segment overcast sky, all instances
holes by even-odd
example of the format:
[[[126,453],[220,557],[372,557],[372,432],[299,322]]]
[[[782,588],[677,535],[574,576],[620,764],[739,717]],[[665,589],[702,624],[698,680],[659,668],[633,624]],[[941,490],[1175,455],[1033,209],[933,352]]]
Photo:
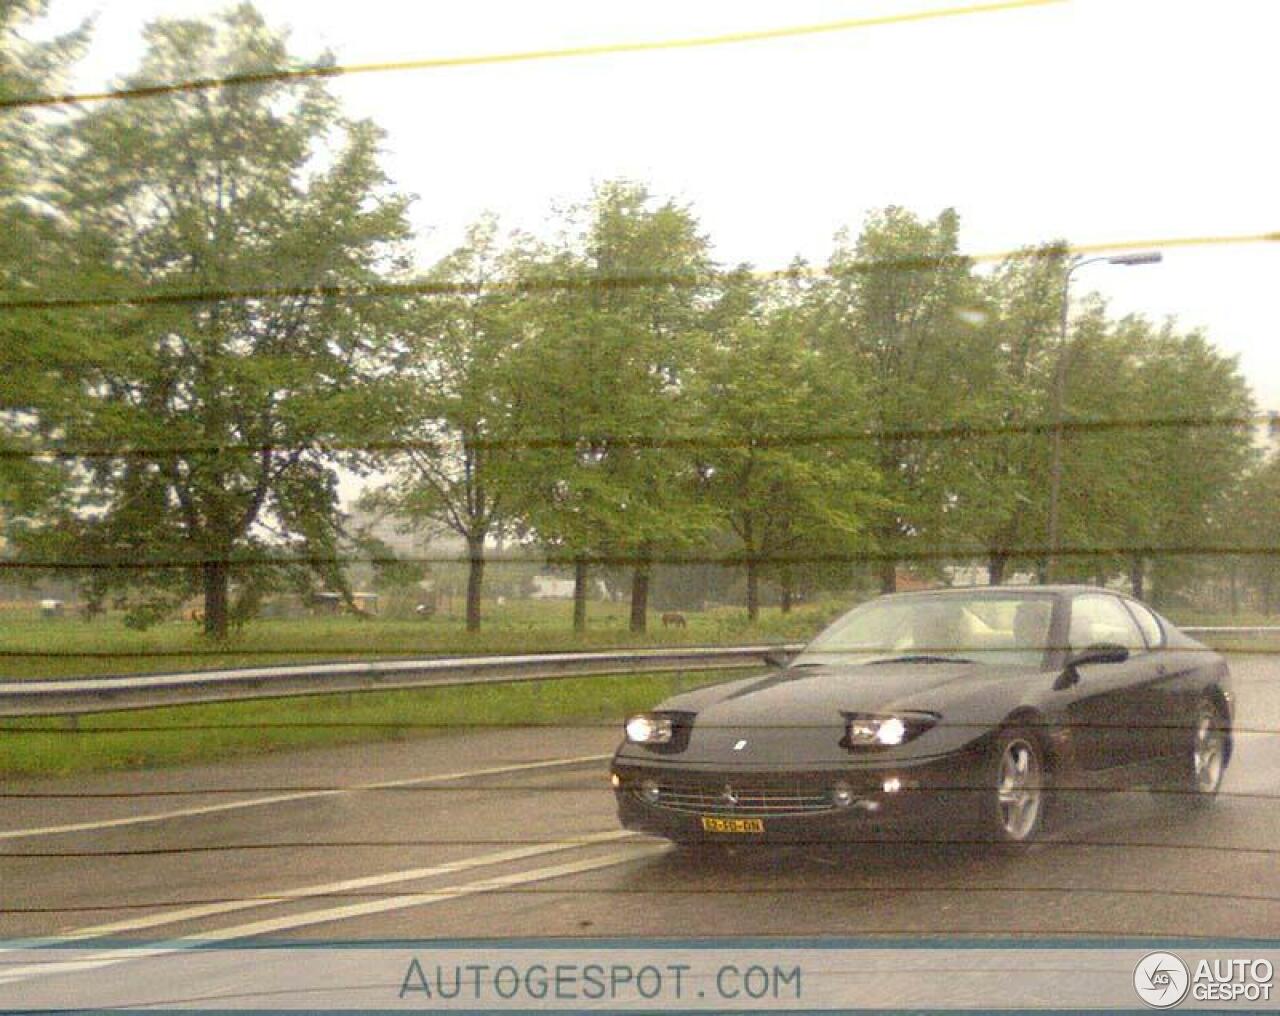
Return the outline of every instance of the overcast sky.
[[[386,165],[400,188],[418,195],[414,214],[426,260],[456,245],[467,222],[489,209],[511,226],[542,232],[552,204],[581,200],[596,182],[626,176],[692,205],[723,262],[750,261],[762,268],[781,267],[797,254],[822,262],[838,227],[857,227],[868,209],[899,203],[928,216],[950,205],[960,211],[967,252],[1000,251],[1062,235],[1077,244],[1280,232],[1275,111],[1280,5],[1271,0],[1073,0],[1055,5],[716,48],[354,76],[333,83],[352,113],[371,117],[388,131]],[[647,0],[630,4],[582,0],[433,2],[258,0],[269,22],[291,29],[294,53],[307,58],[329,47],[344,64],[720,33],[945,7],[945,0]],[[1099,265],[1079,272],[1079,293],[1096,288],[1118,312],[1136,311],[1206,328],[1219,347],[1237,355],[1263,409],[1280,409],[1280,319],[1271,290],[1280,274],[1280,243],[1166,250],[1163,265],[1129,268]],[[77,86],[97,89],[137,63],[140,25],[158,16],[203,15],[227,5],[209,0],[51,0],[51,18],[63,24],[96,14],[93,48],[78,70]]]

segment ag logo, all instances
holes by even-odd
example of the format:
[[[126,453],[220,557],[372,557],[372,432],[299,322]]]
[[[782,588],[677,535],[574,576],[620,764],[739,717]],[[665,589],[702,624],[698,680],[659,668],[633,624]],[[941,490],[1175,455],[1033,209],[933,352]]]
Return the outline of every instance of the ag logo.
[[[1190,980],[1189,972],[1184,962],[1172,953],[1157,952],[1146,955],[1138,964],[1134,972],[1134,988],[1143,1002],[1155,1008],[1169,1008],[1180,1002],[1188,991]]]

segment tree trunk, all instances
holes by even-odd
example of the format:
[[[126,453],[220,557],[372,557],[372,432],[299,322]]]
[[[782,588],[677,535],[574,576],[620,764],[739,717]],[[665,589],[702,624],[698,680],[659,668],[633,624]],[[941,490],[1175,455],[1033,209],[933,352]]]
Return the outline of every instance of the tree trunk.
[[[479,631],[481,626],[481,602],[485,565],[484,539],[468,540],[468,558],[469,566],[466,599],[466,631],[471,632]]]
[[[586,631],[586,601],[588,570],[587,562],[583,558],[579,557],[574,559],[573,631],[578,632]]]
[[[1144,573],[1144,561],[1141,555],[1133,555],[1130,559],[1129,576],[1132,594],[1135,598],[1140,600],[1144,599],[1145,590]]]
[[[1229,595],[1229,607],[1230,613],[1233,618],[1239,613],[1239,597],[1238,578],[1237,574],[1238,568],[1238,560],[1235,558],[1230,558],[1228,565]]]
[[[780,605],[780,610],[783,615],[790,614],[793,603],[793,579],[790,567],[786,566],[781,570],[780,581],[781,586]]]
[[[886,558],[879,563],[880,589],[882,595],[897,592],[897,566],[895,560]]]
[[[989,554],[989,586],[1000,586],[1004,583],[1007,560],[1007,554],[1002,551],[992,550]]]
[[[630,631],[634,633],[644,633],[647,629],[647,606],[651,572],[650,549],[647,545],[641,548],[639,559],[633,571],[630,604]]]
[[[229,570],[226,560],[206,560],[202,566],[204,602],[204,632],[207,637],[220,640],[226,638],[228,631]]]
[[[758,563],[754,555],[749,555],[746,561],[747,577],[747,605],[748,619],[750,623],[757,622],[759,615],[759,584]]]

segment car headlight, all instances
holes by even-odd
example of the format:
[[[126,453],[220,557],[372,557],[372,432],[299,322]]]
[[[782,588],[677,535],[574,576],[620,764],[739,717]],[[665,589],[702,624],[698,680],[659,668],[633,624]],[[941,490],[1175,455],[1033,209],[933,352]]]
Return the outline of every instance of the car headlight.
[[[627,741],[638,744],[667,744],[672,740],[673,726],[671,717],[647,713],[633,716],[626,721],[625,732]]]
[[[939,718],[935,713],[903,712],[883,715],[865,714],[847,714],[844,746],[850,748],[881,748],[896,747],[922,734],[936,724]]]

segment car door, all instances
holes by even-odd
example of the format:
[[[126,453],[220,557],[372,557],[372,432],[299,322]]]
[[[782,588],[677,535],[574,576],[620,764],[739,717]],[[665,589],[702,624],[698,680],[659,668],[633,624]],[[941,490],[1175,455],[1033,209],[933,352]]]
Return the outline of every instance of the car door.
[[[1131,653],[1125,662],[1087,664],[1076,667],[1078,680],[1063,690],[1069,698],[1065,711],[1079,764],[1085,769],[1097,770],[1146,762],[1158,754],[1158,731],[1152,729],[1154,684],[1159,677],[1156,658],[1148,651],[1141,631],[1122,601],[1111,593],[1084,593],[1071,598],[1067,640],[1070,655],[1100,644],[1120,644]]]
[[[1155,679],[1149,686],[1147,701],[1150,711],[1148,720],[1154,755],[1168,756],[1184,750],[1189,727],[1194,721],[1195,708],[1200,692],[1198,685],[1188,678],[1198,661],[1195,654],[1170,651],[1163,625],[1154,613],[1139,602],[1126,598],[1123,602],[1136,619],[1144,636],[1155,672]]]

